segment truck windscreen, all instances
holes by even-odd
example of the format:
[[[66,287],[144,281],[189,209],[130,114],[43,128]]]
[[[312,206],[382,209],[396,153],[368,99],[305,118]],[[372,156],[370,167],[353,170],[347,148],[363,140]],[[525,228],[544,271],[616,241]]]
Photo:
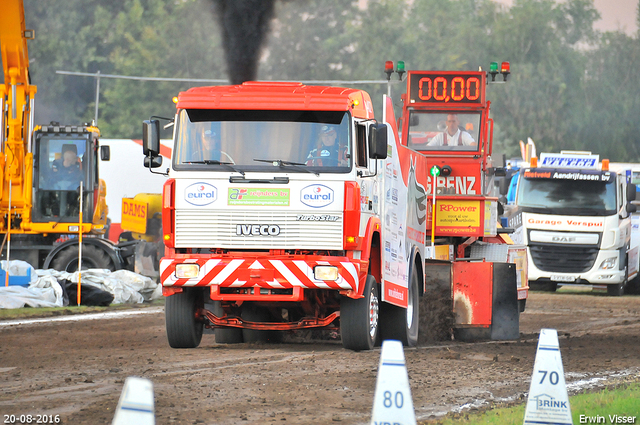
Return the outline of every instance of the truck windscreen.
[[[413,149],[421,151],[477,151],[480,134],[480,112],[476,113],[449,111],[436,112],[432,111],[412,110],[410,114],[409,123],[408,146]]]
[[[518,187],[516,203],[524,211],[552,214],[605,216],[617,213],[616,179],[613,175],[608,181],[561,179],[539,178],[528,178],[521,175]]]
[[[238,171],[275,172],[345,172],[350,171],[352,154],[350,131],[350,115],[343,111],[271,111],[249,110],[183,110],[179,113],[174,151],[173,163],[175,170],[194,170],[229,171],[229,166]]]

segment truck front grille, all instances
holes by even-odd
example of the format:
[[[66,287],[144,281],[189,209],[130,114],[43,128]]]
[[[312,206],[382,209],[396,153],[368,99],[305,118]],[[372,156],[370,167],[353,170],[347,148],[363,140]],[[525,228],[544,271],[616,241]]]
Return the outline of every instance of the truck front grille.
[[[565,245],[551,244],[538,244],[530,243],[529,247],[531,256],[535,266],[541,271],[550,272],[573,273],[581,273],[589,271],[593,266],[598,253],[598,247],[591,246],[589,247],[573,245],[569,246]]]
[[[220,211],[189,209],[175,211],[175,248],[182,248],[262,249],[298,249],[343,250],[343,226],[342,213],[317,214],[306,211],[271,211],[267,210],[245,211]],[[273,226],[269,228],[271,235],[237,234],[237,225],[244,225],[244,229],[248,231],[250,225],[277,226],[279,230],[276,236]],[[309,220],[309,216],[331,218],[336,221]],[[298,215],[304,215],[308,220],[298,220]]]

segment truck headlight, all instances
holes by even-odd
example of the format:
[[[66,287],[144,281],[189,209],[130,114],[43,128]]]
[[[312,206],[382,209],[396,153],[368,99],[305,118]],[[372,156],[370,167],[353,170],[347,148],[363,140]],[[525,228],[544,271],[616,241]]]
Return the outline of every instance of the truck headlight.
[[[198,276],[200,267],[198,264],[188,263],[177,264],[175,270],[175,274],[177,278],[193,278]]]
[[[600,269],[606,270],[615,268],[617,263],[617,257],[610,257],[602,262],[600,266]]]
[[[79,230],[79,226],[77,225],[71,225],[68,227],[68,231],[71,232],[78,232]]]
[[[338,268],[335,266],[327,266],[319,265],[314,267],[314,278],[317,280],[325,280],[334,281],[338,279]]]

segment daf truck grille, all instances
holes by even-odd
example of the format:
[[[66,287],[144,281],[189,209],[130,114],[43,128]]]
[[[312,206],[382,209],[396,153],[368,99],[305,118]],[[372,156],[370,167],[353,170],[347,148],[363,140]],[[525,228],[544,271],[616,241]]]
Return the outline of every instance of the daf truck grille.
[[[343,227],[342,212],[322,214],[305,211],[271,211],[264,209],[252,211],[221,211],[181,209],[175,211],[175,248],[182,248],[265,249],[308,249],[343,250]]]
[[[535,266],[541,271],[550,272],[573,273],[580,273],[589,271],[593,266],[598,254],[598,247],[590,246],[589,247],[573,245],[569,246],[554,244],[538,244],[530,243],[529,247],[531,256]]]

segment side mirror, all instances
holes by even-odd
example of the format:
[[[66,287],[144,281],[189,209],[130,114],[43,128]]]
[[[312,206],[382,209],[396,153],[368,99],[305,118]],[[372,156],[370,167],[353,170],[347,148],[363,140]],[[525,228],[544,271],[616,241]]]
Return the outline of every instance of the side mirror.
[[[110,159],[110,146],[106,145],[104,146],[100,146],[100,159],[103,161],[109,161]]]
[[[369,135],[369,157],[372,159],[387,159],[387,124],[378,123],[371,125]]]
[[[143,120],[143,136],[142,140],[143,146],[143,153],[145,157],[154,157],[159,155],[160,145],[160,129],[159,120],[152,120]]]
[[[144,167],[147,168],[157,168],[161,166],[163,161],[163,157],[161,156],[146,156],[148,157],[144,157]]]
[[[630,202],[636,200],[637,189],[635,184],[627,184],[626,191],[627,198],[627,202]]]
[[[510,181],[508,178],[505,177],[499,180],[499,191],[500,195],[507,195],[509,187]]]

